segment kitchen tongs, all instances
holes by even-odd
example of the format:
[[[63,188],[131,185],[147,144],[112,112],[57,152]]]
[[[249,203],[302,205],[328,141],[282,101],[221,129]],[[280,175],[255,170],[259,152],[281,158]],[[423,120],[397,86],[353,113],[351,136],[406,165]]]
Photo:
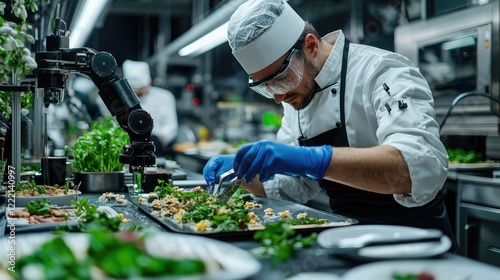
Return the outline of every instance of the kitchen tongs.
[[[219,199],[220,201],[225,203],[229,200],[239,187],[241,183],[241,179],[239,181],[234,170],[230,169],[221,175],[219,182],[219,183],[215,188],[213,193],[214,197]]]

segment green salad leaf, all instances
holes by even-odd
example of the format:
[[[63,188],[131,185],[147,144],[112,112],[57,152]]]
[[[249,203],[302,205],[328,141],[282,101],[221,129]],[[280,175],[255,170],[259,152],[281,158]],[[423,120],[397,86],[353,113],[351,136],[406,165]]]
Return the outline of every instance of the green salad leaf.
[[[32,276],[34,266],[40,269],[41,275],[37,275],[37,279],[66,280],[84,280],[93,279],[92,273],[98,269],[100,273],[112,279],[135,279],[143,277],[156,277],[200,274],[206,271],[205,263],[199,259],[182,258],[178,259],[156,256],[152,255],[145,251],[143,241],[147,235],[136,235],[130,232],[120,235],[111,234],[97,230],[89,233],[90,242],[84,256],[77,257],[65,241],[63,237],[57,236],[46,242],[32,254],[21,257],[16,261],[16,268],[12,275],[17,279],[24,279],[28,276]]]
[[[30,201],[26,207],[29,213],[37,215],[41,215],[46,214],[52,209],[57,208],[57,205],[51,204],[49,200],[47,199],[35,199],[37,200]]]
[[[126,279],[142,276],[179,275],[187,275],[205,272],[205,265],[201,260],[193,259],[184,259],[178,260],[150,255],[142,248],[140,240],[132,238],[132,241],[118,238],[99,231],[93,233],[90,245],[88,251],[88,256],[94,256],[94,264],[104,271],[106,275],[115,278]]]
[[[34,253],[30,255],[22,257],[16,262],[16,269],[14,275],[17,279],[23,279],[30,275],[29,271],[25,271],[25,268],[32,266],[40,267],[42,274],[37,276],[41,279],[67,280],[91,279],[90,272],[90,261],[78,261],[69,247],[60,236],[57,236],[53,239],[45,243]],[[28,275],[24,275],[26,272]]]

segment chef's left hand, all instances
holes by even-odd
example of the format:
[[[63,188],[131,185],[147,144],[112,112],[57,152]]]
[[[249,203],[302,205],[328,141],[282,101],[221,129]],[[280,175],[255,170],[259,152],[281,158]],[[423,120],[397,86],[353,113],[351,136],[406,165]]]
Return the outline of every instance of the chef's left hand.
[[[259,175],[261,183],[271,179],[276,174],[281,174],[295,176],[306,176],[318,180],[322,179],[329,164],[332,153],[333,147],[325,145],[323,146],[310,147],[300,146],[296,147],[265,140],[253,143],[244,145],[237,151],[234,162],[234,167],[237,174],[238,178],[244,178],[247,183],[252,182],[255,176]]]
[[[234,155],[222,155],[220,156],[215,156],[209,159],[209,160],[204,167],[203,172],[204,177],[208,185],[212,185],[219,181],[221,174],[233,168]]]

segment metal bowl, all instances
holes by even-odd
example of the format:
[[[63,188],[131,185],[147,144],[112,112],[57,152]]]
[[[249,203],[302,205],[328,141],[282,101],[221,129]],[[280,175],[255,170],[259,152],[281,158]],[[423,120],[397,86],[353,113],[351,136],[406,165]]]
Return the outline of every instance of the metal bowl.
[[[124,182],[124,172],[75,172],[74,177],[74,182],[77,187],[79,184],[79,190],[84,193],[87,192],[125,192],[126,190]]]

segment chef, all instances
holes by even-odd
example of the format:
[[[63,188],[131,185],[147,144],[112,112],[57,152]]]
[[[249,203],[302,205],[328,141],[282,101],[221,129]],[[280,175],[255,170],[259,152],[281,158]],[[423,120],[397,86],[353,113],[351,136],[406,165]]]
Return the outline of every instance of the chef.
[[[260,141],[242,146],[236,154],[211,158],[203,170],[208,184],[215,183],[223,172],[234,168],[239,178],[244,179],[243,188],[259,196],[278,197],[304,203],[324,188],[329,197],[330,208],[334,213],[354,218],[361,224],[376,224],[399,225],[440,229],[454,241],[443,199],[442,187],[447,177],[447,152],[439,137],[439,128],[435,118],[432,93],[425,79],[411,61],[398,54],[369,46],[351,43],[340,29],[321,37],[309,22],[304,21],[284,0],[250,0],[241,5],[231,17],[228,27],[228,40],[234,56],[249,75],[249,87],[257,93],[283,104],[284,114],[276,142]],[[450,250],[458,252],[457,245]]]

